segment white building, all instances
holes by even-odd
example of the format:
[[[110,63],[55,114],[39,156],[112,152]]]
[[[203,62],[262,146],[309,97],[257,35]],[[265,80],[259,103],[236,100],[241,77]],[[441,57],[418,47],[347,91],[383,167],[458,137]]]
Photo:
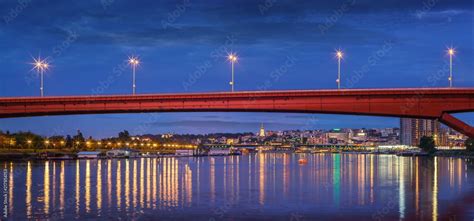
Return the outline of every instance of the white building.
[[[101,153],[102,152],[96,151],[82,151],[77,154],[78,159],[95,159],[99,158],[99,157]]]
[[[231,153],[231,149],[229,148],[225,148],[227,149],[210,149],[208,153],[209,156],[213,156],[230,155]]]
[[[185,150],[176,150],[175,155],[178,156],[193,156],[194,152],[194,150],[187,150],[183,149]]]
[[[131,149],[114,149],[106,152],[107,157],[114,158],[130,158],[139,157],[139,151]]]

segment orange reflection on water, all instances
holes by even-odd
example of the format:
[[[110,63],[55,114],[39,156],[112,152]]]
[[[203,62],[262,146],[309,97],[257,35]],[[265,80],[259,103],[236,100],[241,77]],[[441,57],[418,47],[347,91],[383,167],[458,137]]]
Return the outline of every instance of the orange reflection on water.
[[[142,157],[140,160],[140,203],[141,207],[144,207],[144,190],[145,186],[144,181],[145,183],[145,178],[144,171],[145,173],[144,164],[144,160]]]
[[[76,215],[79,215],[80,203],[80,161],[78,160],[76,161],[76,165],[75,184],[75,193],[76,211]]]
[[[86,164],[85,185],[85,202],[86,212],[89,213],[91,209],[90,207],[91,199],[91,194],[90,196],[91,190],[91,186],[90,181],[91,183],[90,175],[90,160],[86,160]]]
[[[31,163],[29,160],[27,164],[26,183],[26,200],[25,198],[26,207],[27,217],[30,218],[32,214],[32,174],[32,168]]]
[[[57,191],[56,182],[56,162],[52,161],[52,168],[53,166],[52,173],[52,187],[51,191],[52,193],[52,207],[55,208],[56,208],[56,189]]]
[[[434,157],[434,168],[433,183],[432,202],[432,220],[437,220],[438,218],[438,161],[437,157]]]
[[[150,158],[147,158],[146,161],[146,177],[147,175],[146,184],[146,200],[147,208],[148,208],[152,205],[150,204],[151,198],[151,178],[150,173],[151,175],[151,169]]]
[[[174,158],[172,158],[172,169],[173,169],[171,173],[172,174],[172,178],[170,183],[171,195],[171,206],[174,207],[178,206],[178,198],[179,200],[178,193],[179,182],[178,179],[179,179],[178,175],[178,171],[179,167],[178,164],[178,160]]]
[[[122,188],[121,179],[121,161],[119,160],[117,161],[116,178],[116,196],[117,208],[120,212],[121,206],[121,186]]]
[[[156,201],[157,187],[156,189],[157,181],[157,160],[155,157],[152,161],[152,205],[155,210],[156,206]]]
[[[265,201],[265,162],[265,154],[261,153],[259,155],[259,203],[262,205],[264,205]]]
[[[462,186],[462,178],[463,164],[462,166],[463,160],[461,159],[457,159],[457,169],[458,185],[458,190],[461,190]]]
[[[107,162],[107,192],[108,204],[107,204],[110,209],[112,202],[112,172],[111,168],[112,166],[112,161],[109,159]]]
[[[60,170],[60,187],[59,192],[60,196],[60,215],[62,219],[64,215],[65,205],[65,162],[63,161],[61,161]]]
[[[126,209],[128,210],[130,207],[130,170],[129,159],[126,159],[125,162],[125,199]]]
[[[137,204],[137,193],[138,189],[137,184],[137,161],[135,158],[133,161],[133,207],[136,208]]]
[[[156,207],[157,201],[157,188],[156,188],[158,180],[158,168],[159,170],[158,163],[158,159],[154,159],[153,162],[153,209],[157,208]]]
[[[102,161],[100,160],[98,160],[97,165],[97,177],[96,190],[97,188],[96,195],[97,205],[98,213],[100,216],[102,205],[102,168],[101,170]]]
[[[190,205],[192,202],[192,171],[188,165],[186,165],[185,168],[185,183],[186,201],[187,205]]]
[[[43,198],[44,204],[44,212],[45,214],[49,214],[50,198],[50,190],[49,167],[49,161],[46,161],[45,163],[44,176],[44,194]]]

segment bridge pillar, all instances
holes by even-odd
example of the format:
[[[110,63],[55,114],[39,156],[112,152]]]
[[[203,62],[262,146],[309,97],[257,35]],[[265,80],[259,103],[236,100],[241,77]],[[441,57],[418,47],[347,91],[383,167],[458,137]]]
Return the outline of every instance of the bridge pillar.
[[[446,125],[459,132],[466,135],[471,138],[474,138],[474,128],[460,120],[456,118],[450,114],[447,113],[443,113],[439,120]]]

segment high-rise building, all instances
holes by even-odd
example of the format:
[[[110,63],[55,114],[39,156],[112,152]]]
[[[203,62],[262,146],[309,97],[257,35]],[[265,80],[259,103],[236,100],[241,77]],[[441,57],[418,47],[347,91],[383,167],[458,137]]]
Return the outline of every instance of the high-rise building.
[[[404,145],[414,146],[418,146],[421,138],[424,136],[432,136],[435,140],[435,144],[438,146],[444,146],[447,144],[446,133],[444,133],[438,120],[419,119],[405,118],[400,118],[400,143]]]

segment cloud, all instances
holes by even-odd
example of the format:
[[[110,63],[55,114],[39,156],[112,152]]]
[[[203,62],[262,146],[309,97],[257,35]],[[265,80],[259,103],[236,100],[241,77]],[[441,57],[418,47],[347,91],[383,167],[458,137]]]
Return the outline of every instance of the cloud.
[[[195,44],[220,44],[227,35],[235,35],[238,40],[238,44],[255,45],[263,45],[275,42],[286,42],[290,45],[324,42],[329,45],[337,42],[350,40],[354,44],[369,44],[373,39],[368,40],[367,35],[381,39],[395,39],[391,35],[373,27],[363,27],[352,23],[352,17],[355,13],[360,21],[374,19],[373,14],[379,14],[378,17],[394,16],[393,12],[402,18],[407,13],[423,10],[424,3],[417,1],[400,1],[390,0],[382,1],[354,0],[353,6],[344,11],[343,17],[327,33],[322,34],[318,27],[324,24],[329,17],[336,12],[343,4],[347,4],[348,0],[340,1],[298,1],[281,0],[273,2],[264,15],[259,9],[266,1],[243,0],[239,1],[223,1],[189,2],[189,7],[177,14],[173,14],[182,1],[145,1],[138,4],[130,2],[111,1],[110,6],[105,9],[98,3],[94,3],[78,1],[71,3],[57,0],[53,1],[30,2],[31,7],[24,9],[12,23],[8,25],[1,23],[7,33],[25,38],[33,38],[37,36],[53,38],[63,37],[66,29],[74,26],[81,35],[77,42],[82,44],[136,46],[150,47]],[[459,1],[446,3],[436,1],[434,5],[426,11],[426,17],[436,14],[443,14],[457,12],[468,6],[472,6],[472,1]],[[171,15],[173,15],[173,26],[164,28],[161,23]],[[2,2],[0,8],[7,9],[2,12],[7,14],[9,9],[14,8],[15,4]],[[301,19],[312,15],[313,20],[307,21]],[[44,16],[46,14],[55,16]],[[74,25],[80,23],[79,27]]]
[[[181,120],[177,121],[157,122],[152,125],[155,127],[178,127],[209,128],[250,128],[254,127],[257,128],[263,123],[268,127],[277,128],[300,127],[306,125],[303,123],[285,123],[265,122],[258,122],[256,121],[252,122],[232,121],[210,120]]]

